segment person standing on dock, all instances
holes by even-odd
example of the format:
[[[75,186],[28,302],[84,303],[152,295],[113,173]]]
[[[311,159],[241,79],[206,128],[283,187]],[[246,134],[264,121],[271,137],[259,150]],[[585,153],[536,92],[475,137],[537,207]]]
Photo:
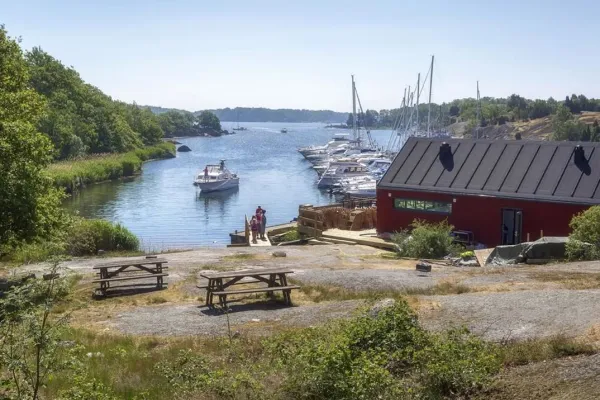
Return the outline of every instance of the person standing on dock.
[[[262,212],[260,228],[260,239],[262,240],[266,240],[265,234],[266,230],[267,219],[266,218],[266,210],[263,209]]]
[[[208,176],[209,173],[207,165],[204,170],[204,175],[205,181],[208,181],[208,177],[209,175]]]
[[[263,218],[262,210],[259,205],[259,207],[256,211],[255,217],[257,221],[258,231],[258,233],[261,240],[262,238],[262,216]]]
[[[252,235],[252,243],[257,243],[257,235],[259,228],[258,229],[259,225],[255,215],[253,216],[250,222],[250,226]]]

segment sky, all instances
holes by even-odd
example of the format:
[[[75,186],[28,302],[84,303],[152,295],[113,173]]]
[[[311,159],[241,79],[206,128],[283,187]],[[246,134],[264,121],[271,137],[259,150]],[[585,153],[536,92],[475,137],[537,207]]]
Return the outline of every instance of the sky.
[[[517,93],[528,98],[562,98],[571,93],[582,93],[589,97],[600,98],[600,0],[488,0],[484,1],[446,0],[411,1],[399,0],[342,1],[174,0],[170,1],[108,0],[99,1],[67,0],[0,0],[0,24],[4,24],[10,36],[22,38],[22,46],[27,49],[38,46],[80,73],[83,79],[118,100],[148,105],[194,110],[230,107],[252,107],[351,110],[351,75],[354,74],[363,108],[380,110],[399,107],[406,85],[416,86],[418,72],[424,78],[435,54],[432,101],[437,103],[476,95],[476,81],[480,86],[481,96],[502,97]],[[427,102],[428,87],[421,94]]]

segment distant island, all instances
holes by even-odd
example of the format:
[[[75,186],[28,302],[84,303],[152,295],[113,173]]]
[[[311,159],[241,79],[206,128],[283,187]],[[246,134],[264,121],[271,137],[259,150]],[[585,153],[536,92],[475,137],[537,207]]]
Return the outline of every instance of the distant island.
[[[237,121],[246,122],[273,122],[296,123],[314,123],[318,122],[327,123],[342,123],[347,121],[348,113],[338,112],[327,110],[283,109],[253,108],[237,107],[235,108],[230,108],[196,111],[192,113],[197,116],[203,111],[209,111],[213,113],[222,121],[228,121],[233,122]],[[171,111],[175,111],[186,112],[183,110],[166,108],[154,106],[143,106],[156,114],[162,114]]]

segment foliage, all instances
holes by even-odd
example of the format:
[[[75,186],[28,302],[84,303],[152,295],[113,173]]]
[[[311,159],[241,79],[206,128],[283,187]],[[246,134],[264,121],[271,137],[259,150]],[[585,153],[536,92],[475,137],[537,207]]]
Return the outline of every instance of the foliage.
[[[284,122],[288,123],[303,122],[322,122],[339,123],[344,122],[347,114],[343,113],[326,110],[309,110],[287,109],[248,108],[242,107],[237,107],[235,108],[229,108],[210,110],[205,110],[211,112],[217,116],[221,121],[260,122],[270,121],[271,122]],[[152,107],[158,113],[163,110]],[[199,111],[194,114],[200,114]]]
[[[158,145],[135,150],[127,153],[115,155],[107,155],[77,160],[67,161],[52,164],[49,168],[49,174],[55,186],[63,189],[69,193],[76,191],[80,187],[92,183],[132,176],[140,171],[144,161],[153,159],[170,158],[175,156],[175,146],[170,143],[162,143]]]
[[[66,238],[66,249],[69,254],[75,256],[92,255],[97,254],[98,250],[113,251],[135,251],[139,249],[139,239],[126,228],[119,224],[113,224],[108,221],[99,219],[90,219],[76,218]]]
[[[163,135],[158,119],[151,111],[113,100],[98,89],[84,82],[75,70],[66,66],[41,49],[36,47],[26,54],[31,85],[46,101],[47,106],[46,111],[36,127],[50,138],[56,150],[54,155],[56,159],[69,159],[88,154],[129,151],[142,146],[157,144]]]
[[[67,295],[68,289],[64,280],[59,278],[45,280],[30,279],[21,285],[11,288],[0,301],[0,368],[8,372],[11,384],[9,389],[19,398],[39,399],[40,390],[46,383],[52,373],[61,367],[58,356],[61,351],[60,336],[66,325],[66,317],[57,318],[51,318],[51,313],[55,305]],[[56,274],[58,270],[56,262],[48,273]]]
[[[9,37],[3,27],[0,25],[0,168],[2,172],[0,176],[0,256],[3,252],[2,248],[21,241],[30,241],[37,237],[47,237],[61,225],[60,192],[52,188],[44,170],[51,160],[52,145],[49,140],[35,130],[44,106],[43,98],[28,86],[28,69],[18,43]]]
[[[500,370],[500,360],[494,346],[485,343],[463,330],[451,331],[445,334],[430,334],[419,325],[415,314],[404,301],[399,301],[392,306],[381,309],[374,315],[366,313],[350,321],[338,323],[336,328],[329,327],[300,335],[284,335],[274,340],[270,340],[268,345],[276,363],[280,363],[287,373],[283,386],[285,398],[316,399],[428,398],[466,395],[488,383],[492,375]]]
[[[284,234],[282,238],[282,241],[286,242],[291,241],[293,241],[301,239],[301,236],[297,229],[292,229]]]
[[[398,256],[416,258],[441,258],[449,254],[458,252],[451,235],[454,228],[445,221],[437,223],[430,223],[415,219],[411,225],[412,230],[406,230],[399,232],[394,235],[393,239],[397,246]]]
[[[566,254],[569,259],[574,260],[583,260],[600,259],[600,206],[593,206],[587,210],[573,217],[570,223],[572,231],[566,246]]]
[[[196,117],[190,112],[169,111],[164,113],[159,114],[158,118],[160,125],[164,132],[165,137],[173,137],[196,136],[199,134]]]
[[[198,123],[201,128],[219,131],[221,130],[221,125],[219,120],[217,116],[213,113],[209,111],[203,111],[198,117]]]
[[[116,400],[119,398],[114,395],[109,387],[101,382],[84,374],[79,373],[75,375],[72,379],[70,387],[59,394],[58,400]]]

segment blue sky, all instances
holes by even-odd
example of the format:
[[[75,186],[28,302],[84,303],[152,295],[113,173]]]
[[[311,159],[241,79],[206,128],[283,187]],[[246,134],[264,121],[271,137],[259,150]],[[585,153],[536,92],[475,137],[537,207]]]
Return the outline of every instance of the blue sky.
[[[424,2],[396,0],[346,1],[254,1],[222,0],[170,1],[106,0],[101,2],[0,0],[0,19],[11,36],[22,36],[24,48],[39,46],[67,65],[74,66],[84,79],[118,100],[193,110],[239,106],[351,110],[350,74],[355,74],[363,107],[378,109],[399,107],[405,85],[415,85],[418,71],[425,77],[432,53],[436,56],[432,100],[439,102],[476,95],[476,80],[480,80],[481,95],[498,97],[518,93],[530,98],[562,98],[569,93],[583,93],[590,97],[600,97],[600,0],[445,1],[431,0]]]

